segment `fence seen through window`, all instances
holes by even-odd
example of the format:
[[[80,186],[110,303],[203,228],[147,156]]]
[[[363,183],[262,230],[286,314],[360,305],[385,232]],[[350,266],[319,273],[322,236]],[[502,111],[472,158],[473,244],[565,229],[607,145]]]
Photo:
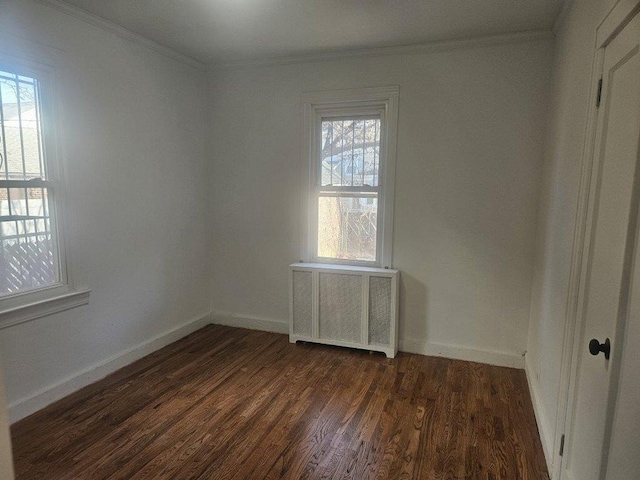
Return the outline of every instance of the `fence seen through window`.
[[[38,79],[0,70],[0,247],[1,251],[0,266],[0,297],[46,287],[58,283],[60,279],[53,226],[52,203],[53,186],[47,175],[42,121],[41,94]]]
[[[379,117],[349,117],[347,118],[327,118],[322,120],[321,125],[319,192],[317,200],[318,224],[318,257],[363,261],[377,261],[378,202],[380,182],[379,170],[380,156],[380,129],[381,125]]]

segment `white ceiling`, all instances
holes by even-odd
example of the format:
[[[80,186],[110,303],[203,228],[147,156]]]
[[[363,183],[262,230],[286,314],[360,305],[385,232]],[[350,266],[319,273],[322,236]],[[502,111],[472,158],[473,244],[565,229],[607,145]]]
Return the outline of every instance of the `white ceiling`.
[[[535,30],[550,30],[564,0],[179,0],[64,0],[68,3],[116,23],[157,42],[206,63],[233,60],[320,53],[365,48],[415,44],[443,40]]]

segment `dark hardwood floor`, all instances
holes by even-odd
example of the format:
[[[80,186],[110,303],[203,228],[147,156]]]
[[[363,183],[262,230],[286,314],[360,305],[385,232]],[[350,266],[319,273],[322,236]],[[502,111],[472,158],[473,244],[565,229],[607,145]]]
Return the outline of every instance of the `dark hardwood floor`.
[[[12,430],[17,479],[235,479],[309,478],[362,479],[548,479],[524,372],[518,370],[403,353],[391,361],[379,354],[315,345],[291,345],[283,335],[210,325],[13,425]]]

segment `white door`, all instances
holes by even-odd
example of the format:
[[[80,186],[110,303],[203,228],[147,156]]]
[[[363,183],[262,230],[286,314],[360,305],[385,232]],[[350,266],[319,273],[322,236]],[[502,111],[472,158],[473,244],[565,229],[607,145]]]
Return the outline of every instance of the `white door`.
[[[605,48],[603,69],[602,102],[598,111],[597,132],[593,175],[598,179],[590,201],[591,217],[588,260],[584,279],[583,334],[579,345],[577,376],[573,382],[576,394],[569,418],[561,478],[568,480],[640,480],[640,354],[640,259],[635,259],[640,251],[638,211],[640,196],[639,142],[640,136],[640,14],[636,16]],[[605,358],[606,338],[610,343],[610,359]]]

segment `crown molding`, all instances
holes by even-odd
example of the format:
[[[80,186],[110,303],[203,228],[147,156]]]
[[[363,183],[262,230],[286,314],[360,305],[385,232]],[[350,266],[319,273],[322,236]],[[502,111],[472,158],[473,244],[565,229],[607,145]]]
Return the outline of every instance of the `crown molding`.
[[[14,33],[10,33],[10,30],[0,18],[0,57],[1,57],[17,64],[34,63],[40,66],[45,65],[52,67],[59,67],[65,64],[66,58],[64,51],[56,47],[36,42],[29,38]],[[19,55],[14,55],[15,51],[20,51]]]
[[[38,3],[95,26],[138,44],[150,50],[201,71],[207,71],[207,66],[206,64],[191,57],[147,38],[109,20],[67,3],[62,0],[33,0]]]
[[[219,70],[323,62],[343,59],[395,55],[424,54],[435,53],[452,50],[478,48],[507,44],[522,43],[553,39],[556,25],[564,12],[573,0],[564,0],[560,14],[554,23],[554,30],[536,30],[494,35],[481,36],[398,46],[341,50],[318,53],[257,58],[246,58],[238,57],[233,60],[204,62],[198,60],[132,31],[118,24],[61,0],[33,0],[38,3],[117,35],[200,71],[214,71]]]
[[[213,62],[209,64],[209,71],[275,66],[303,63],[314,63],[353,58],[398,55],[427,54],[453,50],[479,48],[509,44],[525,43],[553,39],[555,34],[549,30],[535,30],[504,34],[473,37],[408,45],[335,51],[315,54],[283,56],[260,58],[223,62]]]

